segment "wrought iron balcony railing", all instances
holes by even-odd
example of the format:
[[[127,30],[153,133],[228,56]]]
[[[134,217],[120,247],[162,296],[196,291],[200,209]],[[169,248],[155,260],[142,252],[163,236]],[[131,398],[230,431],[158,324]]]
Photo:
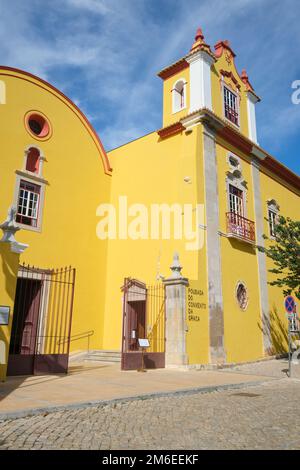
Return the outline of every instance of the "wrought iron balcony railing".
[[[252,221],[247,219],[236,213],[232,212],[229,212],[226,214],[227,218],[227,233],[228,237],[238,238],[250,243],[255,243],[255,223]]]
[[[225,117],[236,125],[238,126],[239,125],[238,112],[234,109],[229,106],[229,105],[226,104],[224,105],[225,109]]]

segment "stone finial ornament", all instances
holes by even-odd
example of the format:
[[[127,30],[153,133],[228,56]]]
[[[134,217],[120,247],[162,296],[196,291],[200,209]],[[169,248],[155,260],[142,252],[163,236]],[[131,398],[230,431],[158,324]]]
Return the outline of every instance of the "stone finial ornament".
[[[204,40],[204,36],[201,28],[199,27],[196,32],[195,41],[197,41],[201,39],[202,41]]]
[[[28,246],[27,244],[23,244],[18,242],[15,238],[15,233],[21,229],[16,222],[16,217],[17,211],[16,207],[12,205],[9,209],[7,218],[0,226],[3,232],[3,236],[0,242],[9,242],[12,252],[20,254],[24,252],[24,251]]]
[[[248,75],[245,69],[243,69],[241,75],[240,74],[241,79],[243,82],[245,86],[248,91],[254,91],[252,85],[250,84]]]
[[[7,218],[0,226],[0,227],[4,233],[2,238],[0,241],[3,242],[16,242],[15,238],[14,236],[16,232],[20,230],[20,227],[17,225],[16,220],[16,215],[17,211],[16,207],[12,205],[9,209]]]
[[[173,256],[173,261],[171,267],[170,265],[171,272],[172,270],[171,278],[175,279],[179,279],[183,278],[182,274],[181,273],[182,267],[179,260],[179,256],[178,252],[175,252]]]
[[[213,56],[212,51],[211,53],[210,47],[209,45],[205,43],[205,39],[201,28],[199,27],[196,32],[195,39],[193,44],[190,50],[190,54],[192,54],[201,50],[206,52],[210,55]]]

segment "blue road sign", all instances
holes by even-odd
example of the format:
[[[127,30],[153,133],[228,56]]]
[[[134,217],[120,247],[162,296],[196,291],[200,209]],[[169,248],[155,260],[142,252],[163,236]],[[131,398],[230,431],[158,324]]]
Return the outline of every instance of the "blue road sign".
[[[284,302],[285,310],[289,313],[293,313],[295,309],[295,301],[293,297],[289,295],[290,296],[285,297]]]

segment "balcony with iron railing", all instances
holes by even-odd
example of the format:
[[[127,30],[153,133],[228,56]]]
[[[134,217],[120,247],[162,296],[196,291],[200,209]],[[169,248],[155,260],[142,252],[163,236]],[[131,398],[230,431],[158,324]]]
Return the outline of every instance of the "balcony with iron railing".
[[[253,221],[249,220],[234,212],[226,212],[227,222],[227,236],[230,238],[236,238],[252,244],[256,243],[255,242],[255,224]]]
[[[224,105],[225,109],[225,117],[233,123],[238,126],[239,125],[239,121],[238,112],[227,104]]]

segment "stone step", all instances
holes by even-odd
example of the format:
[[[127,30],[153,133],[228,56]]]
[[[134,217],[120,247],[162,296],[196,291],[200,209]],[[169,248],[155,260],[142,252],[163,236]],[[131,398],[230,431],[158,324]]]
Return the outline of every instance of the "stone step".
[[[119,363],[121,362],[121,358],[111,357],[107,356],[109,357],[88,356],[83,360],[93,362],[110,362]]]
[[[120,351],[110,350],[93,350],[95,351],[90,351],[87,355],[85,359],[87,361],[94,361],[111,362],[115,362],[120,363],[121,361],[121,353]]]

